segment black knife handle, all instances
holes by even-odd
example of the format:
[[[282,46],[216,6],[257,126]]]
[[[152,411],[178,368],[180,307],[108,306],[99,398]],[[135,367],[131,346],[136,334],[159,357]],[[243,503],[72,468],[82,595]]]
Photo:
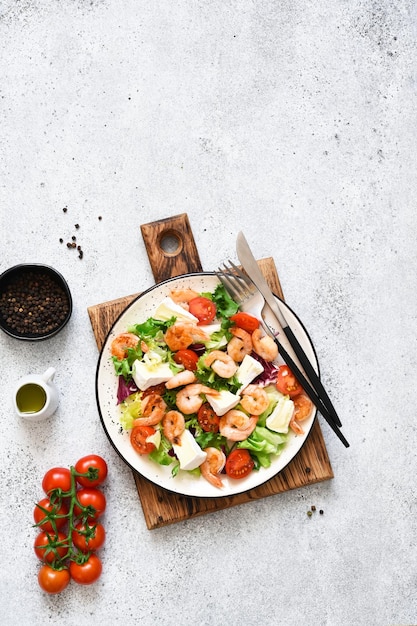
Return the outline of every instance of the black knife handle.
[[[307,357],[302,347],[299,343],[291,328],[288,325],[282,328],[283,330],[288,339],[288,340],[312,384],[314,387],[322,403],[326,408],[333,419],[340,428],[342,424],[330,399],[311,363]]]
[[[279,352],[282,357],[287,364],[288,365],[306,393],[310,398],[331,428],[346,447],[350,445],[342,433],[332,417],[310,384],[299,369],[297,365],[283,347],[275,336],[274,340],[278,346]]]

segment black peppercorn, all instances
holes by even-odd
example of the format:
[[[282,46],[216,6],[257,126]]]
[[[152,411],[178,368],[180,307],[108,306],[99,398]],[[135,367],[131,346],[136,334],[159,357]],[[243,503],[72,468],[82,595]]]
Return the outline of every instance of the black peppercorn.
[[[30,272],[23,276],[18,277],[11,280],[0,295],[0,314],[12,331],[22,334],[44,335],[58,327],[67,317],[69,310],[69,303],[67,295],[60,285],[55,282],[50,275],[34,272]]]

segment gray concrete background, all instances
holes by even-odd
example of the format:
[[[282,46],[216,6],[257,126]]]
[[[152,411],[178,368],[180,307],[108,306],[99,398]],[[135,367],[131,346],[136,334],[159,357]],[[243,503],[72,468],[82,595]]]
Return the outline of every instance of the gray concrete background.
[[[22,261],[54,265],[67,278],[74,298],[74,314],[65,332],[44,344],[23,345],[1,334],[1,479],[2,521],[0,595],[4,624],[59,625],[115,624],[248,625],[407,626],[417,623],[416,579],[416,235],[416,4],[410,0],[231,1],[4,0],[0,5],[0,232],[1,270]],[[323,379],[340,413],[351,447],[347,451],[321,419],[335,478],[327,482],[153,531],[147,530],[131,473],[110,447],[99,421],[93,393],[97,352],[87,313],[88,306],[145,289],[154,283],[140,231],[140,224],[187,212],[205,270],[211,270],[229,258],[236,261],[235,233],[243,229],[257,257],[274,257],[286,298],[306,325],[318,352]],[[45,597],[37,587],[32,511],[44,472],[55,464],[67,466],[89,452],[103,453],[110,465],[103,576],[93,587],[70,586],[60,597]],[[53,365],[61,394],[60,407],[52,420],[31,428],[14,418],[9,390],[20,376]],[[58,241],[76,233],[85,255],[82,261]],[[306,517],[311,504],[323,509],[325,515]]]

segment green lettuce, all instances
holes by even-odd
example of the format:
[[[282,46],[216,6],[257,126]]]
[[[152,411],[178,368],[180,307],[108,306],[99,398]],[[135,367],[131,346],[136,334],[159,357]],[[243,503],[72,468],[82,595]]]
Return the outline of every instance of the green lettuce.
[[[273,432],[266,428],[261,426],[256,426],[256,427],[252,434],[245,440],[237,444],[237,448],[243,448],[249,450],[256,463],[256,467],[269,467],[271,464],[271,455],[278,456],[280,455],[287,441],[287,435],[283,435],[278,433]]]

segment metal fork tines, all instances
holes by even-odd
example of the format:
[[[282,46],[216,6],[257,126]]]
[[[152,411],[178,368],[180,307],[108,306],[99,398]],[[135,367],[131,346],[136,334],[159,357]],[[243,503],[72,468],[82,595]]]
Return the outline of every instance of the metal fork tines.
[[[292,357],[287,351],[266,322],[262,314],[265,303],[263,296],[249,277],[238,267],[232,262],[228,260],[229,266],[224,263],[222,267],[215,273],[229,294],[237,303],[242,311],[251,313],[259,319],[266,332],[273,338],[277,345],[280,354],[283,359],[290,368],[307,394],[335,433],[347,448],[349,444],[339,429],[339,425],[327,408],[318,394]]]

